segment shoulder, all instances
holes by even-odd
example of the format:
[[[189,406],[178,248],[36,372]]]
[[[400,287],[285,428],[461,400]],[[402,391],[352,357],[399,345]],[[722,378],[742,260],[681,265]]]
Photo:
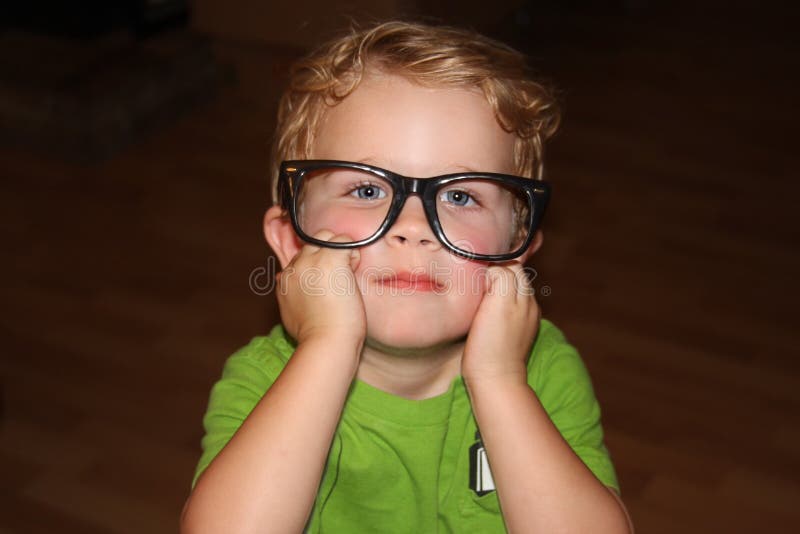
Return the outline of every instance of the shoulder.
[[[542,318],[528,364],[528,370],[529,380],[537,382],[554,372],[566,373],[585,372],[585,368],[577,350],[567,339],[563,332],[549,320]]]
[[[547,319],[542,319],[528,365],[528,383],[536,392],[548,412],[554,411],[560,406],[573,404],[581,400],[594,405],[594,393],[588,372],[578,351],[567,339],[562,331]]]
[[[282,325],[275,325],[267,336],[258,336],[251,339],[249,343],[241,348],[231,355],[230,359],[247,359],[267,363],[272,359],[277,358],[286,363],[295,349],[294,343],[285,331]]]
[[[588,372],[576,348],[569,343],[563,333],[549,321],[542,319],[528,366],[528,380],[547,413],[564,438],[587,466],[605,485],[619,490],[615,471],[603,441],[603,430],[601,424],[601,413]]]
[[[275,381],[295,349],[280,325],[273,328],[269,335],[256,337],[229,357],[226,361],[221,377],[212,387],[207,410],[203,418],[203,424],[206,431],[201,443],[203,451],[195,473],[193,485],[201,474],[232,437],[261,398]]]
[[[285,366],[294,351],[295,347],[281,325],[276,325],[267,336],[258,336],[251,339],[249,343],[232,354],[226,361],[223,371],[223,379],[244,374],[262,375],[271,382],[275,380]]]
[[[235,352],[226,360],[221,376],[212,388],[206,418],[220,412],[230,415],[235,412],[246,416],[277,378],[285,366],[294,350],[293,346],[281,326],[277,326],[266,336],[254,337],[249,343]]]

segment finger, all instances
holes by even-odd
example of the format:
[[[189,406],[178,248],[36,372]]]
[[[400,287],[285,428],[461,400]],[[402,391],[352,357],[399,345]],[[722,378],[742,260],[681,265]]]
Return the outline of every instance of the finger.
[[[335,234],[333,231],[326,229],[321,229],[312,236],[316,239],[324,241],[330,241]]]
[[[527,273],[519,262],[491,266],[488,270],[489,292],[494,295],[511,298],[515,303],[529,298],[533,296],[533,289],[527,277]]]
[[[333,231],[325,229],[322,229],[312,235],[313,238],[320,241],[331,241],[332,237],[335,235]],[[320,250],[322,246],[312,243],[307,243],[306,247],[309,252],[316,252]]]
[[[518,298],[523,298],[533,296],[533,289],[531,281],[528,276],[528,273],[520,262],[515,261],[506,265],[506,268],[513,274],[515,296]]]
[[[359,249],[354,248],[350,250],[350,265],[351,269],[355,272],[359,266],[361,258]]]
[[[332,248],[327,250],[332,254],[338,254],[342,256],[347,256],[350,266],[354,271],[360,261],[360,251],[356,248],[334,249]],[[325,240],[335,243],[353,243],[355,240],[349,235],[344,233],[335,235],[331,232],[329,237]]]
[[[298,255],[307,256],[313,255],[319,253],[321,250],[327,248],[322,245],[315,244],[317,243],[306,242]],[[325,242],[329,242],[334,240],[335,233],[333,231],[326,229],[322,229],[310,236],[314,239]]]
[[[503,296],[508,294],[510,287],[509,283],[513,283],[513,281],[509,271],[504,267],[497,265],[492,265],[487,270],[487,294],[494,296]]]
[[[360,252],[358,248],[353,248],[349,249],[338,249],[343,250],[348,254],[351,268],[355,270],[360,262]],[[333,235],[328,240],[332,242],[341,243],[351,243],[355,241],[349,234],[344,233]]]
[[[351,236],[345,233],[339,234],[334,235],[332,231],[330,237],[325,240],[340,243],[351,243],[355,241]]]

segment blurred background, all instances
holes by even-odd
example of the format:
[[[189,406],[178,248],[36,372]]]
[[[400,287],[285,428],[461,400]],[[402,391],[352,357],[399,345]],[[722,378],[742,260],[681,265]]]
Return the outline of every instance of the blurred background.
[[[197,459],[208,393],[227,356],[278,321],[274,296],[251,287],[270,267],[270,253],[261,235],[261,217],[268,204],[267,154],[277,101],[291,60],[352,20],[409,16],[476,28],[526,51],[539,72],[558,87],[565,113],[562,129],[548,146],[548,174],[555,191],[545,224],[545,246],[533,260],[540,306],[581,352],[592,374],[624,499],[640,533],[795,532],[800,520],[800,380],[797,343],[798,206],[798,18],[792,2],[520,0],[377,0],[280,2],[203,0],[56,1],[10,0],[0,6],[0,231],[3,245],[0,338],[0,533],[174,533]]]

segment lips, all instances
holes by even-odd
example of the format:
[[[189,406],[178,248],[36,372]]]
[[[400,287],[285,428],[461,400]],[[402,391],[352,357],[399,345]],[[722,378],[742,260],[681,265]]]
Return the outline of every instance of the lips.
[[[417,272],[401,271],[395,274],[382,276],[377,282],[380,285],[391,288],[404,289],[422,292],[430,292],[438,290],[442,288],[442,283],[437,283],[436,279],[426,274]]]

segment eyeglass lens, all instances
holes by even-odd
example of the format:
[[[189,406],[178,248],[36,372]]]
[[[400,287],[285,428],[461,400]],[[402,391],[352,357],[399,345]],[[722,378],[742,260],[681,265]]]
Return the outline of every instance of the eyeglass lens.
[[[530,216],[525,193],[512,185],[496,180],[470,178],[448,183],[439,188],[435,195],[436,216],[448,241],[461,251],[484,255],[505,254],[517,250],[527,238],[528,221]],[[378,175],[363,170],[348,168],[324,168],[307,172],[303,177],[296,199],[296,211],[298,223],[303,232],[312,236],[322,229],[351,236],[355,242],[367,239],[379,230],[389,213],[394,194],[392,183]]]

